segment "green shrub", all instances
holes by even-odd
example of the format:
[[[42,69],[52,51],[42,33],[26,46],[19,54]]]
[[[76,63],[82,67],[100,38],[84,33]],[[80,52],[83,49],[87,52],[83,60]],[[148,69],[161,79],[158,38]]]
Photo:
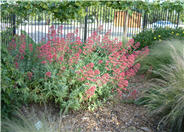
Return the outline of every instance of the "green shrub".
[[[33,44],[33,52],[28,52],[29,49],[26,49],[27,54],[25,55],[24,56],[24,61],[19,58],[21,58],[20,54],[17,54],[19,51],[20,46],[23,41],[22,40],[21,41],[19,36],[15,36],[9,43],[8,45],[2,43],[1,50],[1,69],[2,67],[1,76],[2,81],[1,86],[1,95],[2,108],[1,106],[2,117],[11,117],[12,112],[18,107],[19,108],[22,104],[26,104],[31,101],[35,101],[35,102],[39,100],[39,96],[36,94],[36,90],[41,89],[42,85],[41,84],[41,79],[39,78],[41,74],[41,70],[37,70],[37,72],[35,72],[35,76],[36,75],[34,80],[29,80],[28,73],[29,75],[33,68],[42,69],[42,65],[38,63],[39,59],[35,56],[36,51],[34,45],[36,44]],[[20,59],[21,63],[18,64],[17,60]],[[13,45],[17,47],[18,48],[14,48]],[[19,65],[19,68],[15,67]]]
[[[153,45],[157,44],[157,41],[168,40],[175,39],[184,40],[184,29],[180,28],[172,29],[174,28],[156,28],[155,30],[151,29],[146,30],[140,33],[133,37],[135,42],[136,44],[136,42],[140,42],[140,44],[141,44],[139,48],[144,48],[142,47],[148,46],[149,48]]]
[[[169,46],[173,49],[170,52],[173,61],[172,64],[168,65],[162,65],[162,66],[159,70],[153,71],[160,76],[162,76],[162,79],[153,79],[150,84],[150,89],[146,90],[143,96],[136,101],[137,104],[143,104],[148,107],[151,113],[149,114],[154,115],[158,115],[162,118],[161,119],[158,126],[160,128],[161,124],[163,124],[163,126],[168,127],[170,128],[172,132],[180,132],[184,130],[184,56],[183,52],[184,48],[179,47],[175,47],[172,45]],[[180,42],[180,46],[183,46],[183,42]]]
[[[2,31],[0,32],[0,36],[1,44],[9,45],[7,44],[14,38],[13,35],[13,28],[8,28],[4,31]]]
[[[15,66],[11,65],[15,62],[13,62],[13,57],[9,55],[7,49],[3,47],[1,49],[1,69],[2,67],[1,76],[1,110],[3,119],[5,117],[10,116],[10,112],[11,113],[19,106],[27,100],[29,93],[29,89],[30,88],[26,87],[24,80],[24,74],[23,74],[16,69]]]

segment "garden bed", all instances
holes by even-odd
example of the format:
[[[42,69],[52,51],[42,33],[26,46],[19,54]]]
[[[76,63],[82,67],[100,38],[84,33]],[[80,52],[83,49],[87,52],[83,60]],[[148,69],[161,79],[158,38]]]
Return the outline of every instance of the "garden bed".
[[[87,110],[85,111],[76,112],[72,112],[65,116],[62,116],[62,123],[59,125],[63,126],[64,131],[65,130],[71,131],[78,130],[81,132],[97,132],[102,131],[115,132],[113,131],[120,132],[154,132],[156,127],[156,126],[153,125],[153,121],[147,116],[147,112],[145,108],[141,106],[139,106],[132,104],[124,104],[121,102],[117,102],[113,103],[111,100],[111,102],[107,102],[103,107],[97,109],[93,112]],[[35,104],[30,107],[24,107],[24,112],[26,108],[28,110],[31,108],[35,109],[35,111],[42,111],[43,107],[39,105]],[[53,116],[59,117],[59,110],[55,109],[52,115]]]
[[[56,117],[56,122],[57,124],[59,120],[63,120],[58,124],[61,125],[63,130],[68,131],[77,131],[75,130],[82,132],[99,132],[103,131],[114,132],[155,132],[156,130],[156,122],[154,117],[154,119],[150,117],[148,112],[146,108],[145,107],[136,105],[132,103],[126,103],[130,100],[123,98],[125,99],[121,99],[118,97],[111,100],[110,100],[101,107],[100,107],[93,111],[85,110],[75,111],[71,111],[66,115],[60,116],[59,111],[59,107],[55,105],[51,102],[45,105],[35,104],[31,104],[27,106],[22,106],[22,112],[27,116],[33,109],[39,116],[39,113],[45,111],[49,111],[49,112],[52,117]],[[131,81],[130,85],[139,88],[139,92],[143,90],[147,86],[144,79],[139,76],[135,76]],[[139,93],[139,95],[137,97],[141,95]]]

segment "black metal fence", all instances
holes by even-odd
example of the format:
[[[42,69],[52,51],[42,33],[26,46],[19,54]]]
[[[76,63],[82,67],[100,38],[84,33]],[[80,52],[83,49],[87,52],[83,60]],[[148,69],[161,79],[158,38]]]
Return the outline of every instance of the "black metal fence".
[[[6,17],[2,17],[0,22],[1,26],[1,32],[5,32],[9,28],[13,29],[6,34],[8,35],[21,34],[21,32],[26,33],[29,37],[33,39],[34,42],[38,43],[44,39],[47,39],[48,29],[52,25],[56,28],[63,26],[63,32],[62,37],[66,37],[66,34],[75,32],[76,29],[78,29],[78,34],[83,42],[90,36],[92,32],[96,31],[99,27],[103,29],[99,33],[103,36],[106,32],[111,31],[111,38],[114,39],[116,38],[121,41],[123,39],[129,39],[140,32],[147,29],[161,27],[169,27],[174,28],[178,27],[179,18],[179,14],[175,11],[169,12],[168,10],[156,11],[149,13],[144,13],[143,11],[133,10],[131,15],[124,11],[118,10],[103,6],[97,7],[90,7],[86,8],[86,13],[87,13],[85,17],[76,18],[75,20],[69,20],[61,23],[59,20],[53,18],[53,16],[46,13],[41,13],[34,16],[30,16],[26,19],[16,16],[16,14],[12,14]],[[6,37],[5,35],[1,37]]]

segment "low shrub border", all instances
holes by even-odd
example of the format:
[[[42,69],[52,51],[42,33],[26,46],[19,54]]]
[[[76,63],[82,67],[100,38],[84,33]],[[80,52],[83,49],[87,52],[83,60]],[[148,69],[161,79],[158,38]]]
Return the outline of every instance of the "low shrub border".
[[[59,37],[62,32],[62,27],[55,29],[53,25],[49,31],[48,40],[45,44],[39,45],[26,43],[26,39],[25,35],[18,36],[10,42],[7,48],[7,56],[11,56],[10,60],[4,55],[8,62],[13,63],[10,68],[5,66],[3,70],[9,73],[2,73],[2,90],[2,94],[8,93],[13,94],[7,97],[3,97],[3,100],[9,100],[12,96],[16,101],[17,97],[26,103],[31,102],[38,102],[40,103],[52,100],[56,103],[60,105],[61,112],[66,113],[71,109],[76,110],[83,108],[87,108],[92,110],[112,96],[117,93],[120,96],[125,93],[129,92],[127,88],[129,79],[134,76],[140,67],[140,64],[136,62],[137,58],[146,56],[149,52],[148,47],[135,51],[140,45],[140,42],[134,45],[134,41],[132,38],[126,45],[127,48],[122,48],[122,42],[118,42],[117,40],[110,40],[108,37],[110,33],[108,31],[102,39],[98,34],[99,30],[95,32],[87,39],[86,43],[82,43],[79,37],[77,36],[78,32],[68,34],[66,39]],[[16,70],[17,74],[13,76],[5,76],[13,72]],[[6,106],[8,109],[9,103],[3,101],[2,107]],[[133,50],[131,54],[127,51]],[[7,85],[10,81],[12,85]],[[15,93],[10,91],[16,91]]]

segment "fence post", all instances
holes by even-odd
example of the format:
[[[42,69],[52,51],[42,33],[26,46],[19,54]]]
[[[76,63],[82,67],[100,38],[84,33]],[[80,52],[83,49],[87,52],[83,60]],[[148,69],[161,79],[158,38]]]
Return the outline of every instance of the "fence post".
[[[88,13],[87,15],[88,11],[88,7],[86,7],[86,11],[84,12],[86,12],[85,21],[84,34],[84,44],[86,42],[87,34],[87,25]]]
[[[179,13],[178,11],[177,23],[177,27],[178,29],[179,21],[180,11]]]
[[[146,21],[147,17],[146,19],[147,16],[145,12],[144,11],[143,22],[143,31],[145,29],[146,25]]]
[[[13,14],[13,37],[16,33],[16,16],[17,15]]]

